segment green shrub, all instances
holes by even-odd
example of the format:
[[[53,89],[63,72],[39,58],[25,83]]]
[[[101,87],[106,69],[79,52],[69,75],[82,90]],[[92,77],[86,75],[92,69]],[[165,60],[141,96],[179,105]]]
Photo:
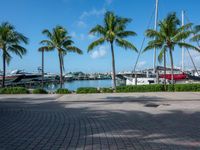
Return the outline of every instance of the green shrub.
[[[119,86],[116,88],[116,92],[121,93],[136,92],[159,92],[164,91],[164,86],[162,85],[157,84],[153,84],[151,85],[137,85],[123,86]]]
[[[167,84],[167,89],[165,89],[169,92],[174,92],[175,90],[175,85],[169,84],[168,86]]]
[[[99,90],[103,93],[113,93],[113,89],[111,88],[102,88]]]
[[[116,92],[120,93],[133,92],[160,92],[165,91],[164,89],[164,85],[153,84],[151,85],[140,85],[134,86],[136,85],[126,86],[120,86],[116,88]],[[196,92],[200,91],[200,84],[174,84],[176,85],[169,84],[171,85],[167,85],[167,91],[170,92]]]
[[[99,93],[98,89],[94,87],[80,87],[82,88],[78,88],[76,91],[77,94],[81,94],[94,93]]]
[[[182,92],[192,91],[190,92],[195,92],[200,91],[200,84],[176,84],[174,87],[174,91],[179,92],[184,91]]]
[[[1,88],[0,90],[0,94],[28,94],[29,93],[28,89],[27,89],[23,87],[8,87],[6,88]]]
[[[31,92],[34,94],[48,94],[48,92],[46,90],[42,89],[35,89]]]
[[[70,94],[71,92],[67,89],[58,89],[56,92],[56,94]]]

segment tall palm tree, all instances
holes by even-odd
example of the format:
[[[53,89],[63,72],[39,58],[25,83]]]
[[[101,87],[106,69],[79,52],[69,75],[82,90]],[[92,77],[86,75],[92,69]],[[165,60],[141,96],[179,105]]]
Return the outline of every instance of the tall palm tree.
[[[44,86],[44,54],[45,50],[46,49],[42,48],[37,49],[40,50],[38,51],[42,53],[42,69],[41,67],[42,71],[42,89]]]
[[[160,49],[159,60],[161,60],[164,56],[164,64],[165,64],[164,68],[166,68],[166,52],[169,52],[170,59],[171,65],[171,80],[174,85],[174,74],[173,69],[174,71],[173,52],[176,46],[183,47],[191,49],[199,50],[198,48],[188,43],[182,41],[188,38],[191,34],[191,31],[187,30],[193,25],[190,23],[183,26],[180,26],[180,20],[177,18],[176,13],[170,13],[164,20],[160,21],[158,25],[159,27],[159,31],[154,30],[152,29],[148,29],[146,32],[146,36],[154,40],[149,41],[147,46],[144,50],[144,52],[148,50],[150,50],[154,48]],[[166,76],[166,72],[165,70],[165,74]]]
[[[112,70],[113,74],[112,75],[113,82],[113,86],[114,90],[116,88],[115,71],[115,62],[114,47],[114,43],[118,46],[119,46],[126,49],[131,49],[137,52],[137,50],[135,46],[131,43],[124,38],[126,38],[130,36],[135,36],[136,34],[135,32],[126,30],[127,24],[131,22],[131,19],[119,17],[112,12],[110,12],[109,11],[105,13],[104,20],[104,25],[97,25],[93,28],[90,30],[90,34],[96,34],[100,36],[101,37],[97,40],[91,43],[88,48],[88,52],[92,51],[94,48],[105,43],[106,42],[110,44],[111,51],[112,55]]]
[[[72,45],[75,43],[72,41],[71,36],[69,36],[67,31],[64,27],[60,26],[56,26],[56,27],[51,30],[53,31],[51,31],[47,29],[43,30],[43,32],[42,33],[47,36],[47,38],[46,40],[42,40],[40,43],[44,45],[39,49],[47,50],[48,51],[57,50],[58,54],[60,69],[60,88],[62,88],[63,80],[64,61],[64,57],[68,52],[72,52],[80,54],[84,53],[80,49]]]
[[[7,22],[5,22],[0,25],[0,49],[2,50],[3,64],[3,74],[2,83],[2,87],[5,87],[5,83],[6,67],[6,62],[8,65],[11,59],[12,58],[10,53],[13,53],[17,55],[22,58],[23,55],[26,54],[27,50],[20,44],[28,44],[28,38],[26,37],[22,34],[16,31],[14,26]]]

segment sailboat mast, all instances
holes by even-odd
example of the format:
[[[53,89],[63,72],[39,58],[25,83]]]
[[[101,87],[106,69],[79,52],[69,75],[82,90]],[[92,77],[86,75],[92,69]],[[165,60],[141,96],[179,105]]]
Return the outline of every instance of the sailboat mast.
[[[154,30],[157,30],[158,14],[158,6],[159,0],[156,0],[156,4],[155,13],[155,19]],[[157,57],[156,52],[156,48],[154,48],[154,55],[153,62],[154,74],[156,71],[156,63]]]
[[[184,47],[182,47],[182,72],[184,72],[184,55],[185,51]],[[184,20],[185,14],[184,10],[182,10],[182,26],[184,26]],[[185,40],[181,41],[184,42],[184,41]]]

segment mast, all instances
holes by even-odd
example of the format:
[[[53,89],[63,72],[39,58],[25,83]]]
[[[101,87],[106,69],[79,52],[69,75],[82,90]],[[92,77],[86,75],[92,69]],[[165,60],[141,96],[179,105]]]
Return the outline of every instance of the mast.
[[[158,6],[159,0],[156,0],[155,14],[155,19],[154,30],[157,30],[158,14]],[[157,59],[156,52],[156,48],[154,48],[154,53],[153,64],[154,74],[156,71],[156,57]]]
[[[185,50],[183,46],[182,49],[182,65],[181,69],[182,67],[182,72],[184,72],[184,56]],[[182,26],[184,26],[184,17],[185,13],[183,9],[182,11]],[[185,40],[181,41],[184,42],[184,41]]]

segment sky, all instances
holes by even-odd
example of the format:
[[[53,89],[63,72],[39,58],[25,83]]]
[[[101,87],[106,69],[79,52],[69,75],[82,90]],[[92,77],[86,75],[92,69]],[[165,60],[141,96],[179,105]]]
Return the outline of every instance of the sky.
[[[139,49],[140,49],[144,34],[155,8],[155,0],[0,0],[1,4],[0,15],[0,22],[4,22],[7,21],[15,26],[17,31],[22,33],[29,38],[29,45],[26,45],[28,52],[22,59],[12,54],[12,59],[7,69],[10,70],[19,69],[23,69],[29,72],[36,71],[39,66],[41,66],[41,53],[37,51],[40,46],[39,42],[47,38],[41,33],[45,28],[50,30],[57,25],[60,25],[66,28],[74,41],[76,46],[83,50],[84,54],[83,55],[79,55],[71,53],[65,56],[64,62],[65,66],[65,72],[70,72],[81,71],[90,73],[91,72],[111,72],[111,54],[109,45],[105,44],[94,49],[93,53],[87,53],[87,48],[89,44],[97,38],[97,37],[88,34],[91,28],[98,24],[103,24],[103,16],[106,11],[114,11],[118,16],[131,18],[132,22],[128,25],[127,30],[131,30],[136,32],[138,35],[127,39],[131,42]],[[200,0],[159,0],[159,20],[163,19],[169,12],[176,12],[178,17],[181,19],[181,11],[185,10],[188,18],[195,24],[200,24],[200,12],[199,8],[200,4]],[[125,50],[116,46],[115,47],[116,71],[128,71],[133,70],[138,54],[136,52],[129,50]],[[45,72],[50,72],[59,73],[59,64],[57,50],[45,53]],[[140,69],[149,68],[153,66],[153,51],[145,52],[140,56],[137,68]],[[181,65],[181,48],[175,48],[174,55],[175,66],[180,67]],[[192,51],[191,53],[197,66],[200,66],[200,54]],[[192,68],[191,62],[189,59],[188,54],[185,54],[185,67],[189,69]],[[150,24],[150,28],[153,28],[154,21],[152,20]],[[0,58],[0,70],[2,70],[2,62]],[[144,47],[147,43],[146,40]],[[169,64],[169,59],[167,63]]]

